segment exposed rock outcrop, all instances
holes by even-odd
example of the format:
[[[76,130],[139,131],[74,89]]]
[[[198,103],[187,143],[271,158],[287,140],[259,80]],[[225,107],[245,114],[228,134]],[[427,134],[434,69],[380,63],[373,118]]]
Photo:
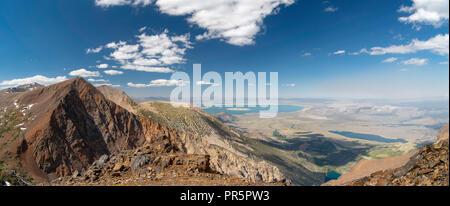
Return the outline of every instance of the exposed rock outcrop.
[[[196,185],[194,186],[205,185],[282,185],[281,183],[273,184],[257,184],[238,178],[219,174],[213,171],[210,167],[210,158],[206,155],[191,155],[178,151],[172,144],[169,138],[164,135],[160,135],[152,140],[152,142],[146,142],[143,146],[133,150],[126,150],[114,155],[103,155],[96,161],[85,171],[76,171],[73,175],[53,180],[49,185]]]
[[[126,94],[118,90],[104,86],[99,88],[102,93],[109,99],[125,108],[131,108],[131,111],[138,115],[148,118],[166,127],[180,131],[174,136],[180,136],[182,144],[180,146],[187,154],[196,154],[209,155],[211,158],[211,168],[215,171],[224,174],[245,179],[254,182],[273,182],[286,181],[285,176],[280,172],[278,168],[264,161],[258,161],[252,156],[235,149],[232,145],[242,145],[242,141],[240,135],[211,115],[199,109],[193,107],[183,106],[177,108],[166,102],[147,102],[136,105]],[[153,132],[154,128],[146,128],[144,123],[144,130]]]

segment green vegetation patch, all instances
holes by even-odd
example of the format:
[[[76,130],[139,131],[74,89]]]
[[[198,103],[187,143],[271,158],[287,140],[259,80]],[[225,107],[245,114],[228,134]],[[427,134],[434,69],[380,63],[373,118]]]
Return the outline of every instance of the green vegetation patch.
[[[12,186],[20,186],[31,185],[33,181],[33,179],[31,178],[25,173],[20,164],[11,169],[7,167],[5,163],[2,161],[0,161],[0,186],[3,185],[9,184]]]
[[[0,150],[1,150],[5,149],[8,145],[9,143],[18,138],[23,136],[21,132],[21,126],[31,117],[31,113],[25,111],[25,107],[21,106],[22,107],[9,107],[5,108],[0,111],[0,139],[1,139],[6,135],[8,135],[17,138],[9,139],[8,141],[4,141],[0,146]]]
[[[18,125],[22,124],[25,120],[29,118],[30,114],[27,114],[24,116],[21,111],[24,107],[20,108],[9,107],[4,110],[0,111],[0,138],[1,138],[6,134],[10,134],[15,136],[19,135],[21,131],[19,126]]]

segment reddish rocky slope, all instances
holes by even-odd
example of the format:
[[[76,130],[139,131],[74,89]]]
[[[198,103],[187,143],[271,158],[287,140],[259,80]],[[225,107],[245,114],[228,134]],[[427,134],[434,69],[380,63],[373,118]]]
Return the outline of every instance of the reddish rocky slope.
[[[15,105],[30,107],[28,112],[32,116],[23,123],[23,131],[19,137],[8,134],[0,141],[8,146],[0,152],[0,158],[10,163],[12,159],[16,160],[34,177],[40,179],[50,179],[71,174],[76,170],[81,170],[87,167],[101,156],[117,153],[123,150],[132,149],[143,145],[145,141],[161,134],[165,134],[172,139],[177,148],[183,148],[180,139],[181,135],[174,131],[137,116],[131,113],[107,99],[94,87],[81,78],[77,78],[62,83],[38,89],[11,97],[9,101]]]

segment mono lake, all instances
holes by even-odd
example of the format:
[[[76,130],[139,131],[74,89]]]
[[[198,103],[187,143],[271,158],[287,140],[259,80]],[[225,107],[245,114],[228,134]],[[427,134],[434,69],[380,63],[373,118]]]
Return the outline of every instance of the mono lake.
[[[266,111],[270,109],[269,107],[262,107],[259,106],[255,107],[214,107],[206,108],[203,110],[211,114],[216,114],[220,113],[225,112],[232,115],[241,115],[249,113],[258,113],[261,111]],[[280,113],[293,112],[299,111],[303,109],[304,108],[300,106],[288,105],[278,105],[278,112]]]
[[[385,138],[381,136],[377,135],[369,134],[356,133],[347,131],[330,131],[328,132],[336,134],[349,138],[358,139],[363,140],[379,142],[386,143],[407,143],[407,141],[403,139],[393,139]]]

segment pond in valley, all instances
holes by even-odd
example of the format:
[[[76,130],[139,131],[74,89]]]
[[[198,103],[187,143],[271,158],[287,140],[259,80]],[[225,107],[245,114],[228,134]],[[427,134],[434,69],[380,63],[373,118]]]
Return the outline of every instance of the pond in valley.
[[[348,138],[359,139],[363,140],[379,142],[386,143],[407,143],[407,141],[403,139],[393,139],[385,138],[381,136],[371,134],[367,134],[357,133],[346,131],[328,131],[331,133],[337,134]]]

